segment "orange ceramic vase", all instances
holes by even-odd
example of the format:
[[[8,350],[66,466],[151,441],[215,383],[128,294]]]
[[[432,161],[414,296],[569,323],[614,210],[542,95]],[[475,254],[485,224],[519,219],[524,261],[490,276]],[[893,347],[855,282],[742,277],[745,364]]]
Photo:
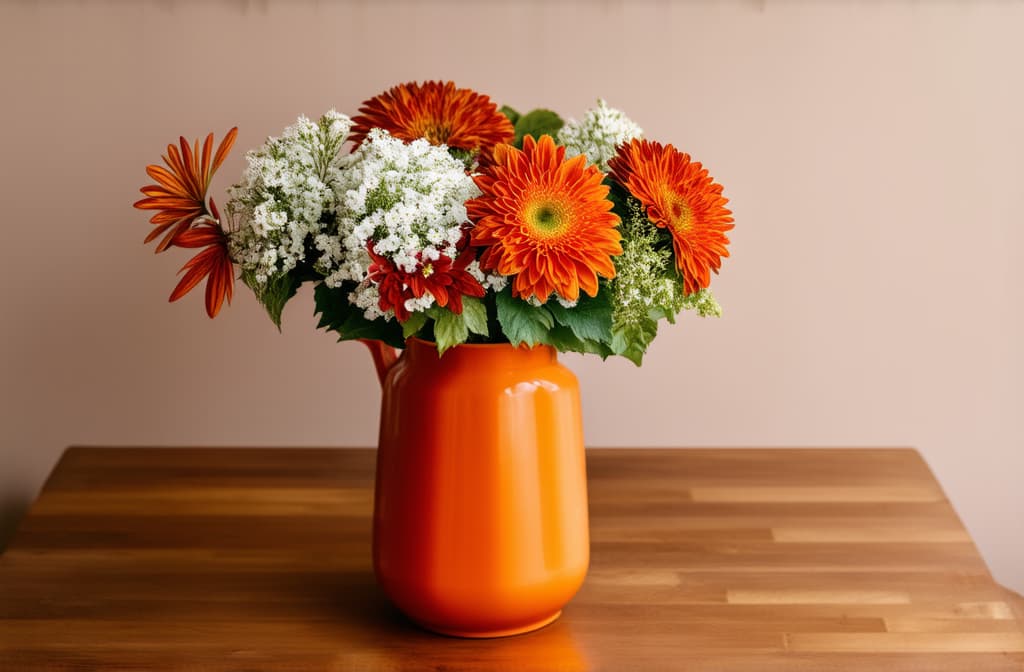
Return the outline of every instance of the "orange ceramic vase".
[[[553,622],[582,584],[590,560],[585,467],[578,385],[575,376],[558,362],[555,351],[546,346],[516,348],[506,344],[459,345],[439,357],[434,344],[411,338],[402,356],[384,372],[374,520],[374,568],[386,595],[405,613],[428,630],[463,637],[497,637],[527,632]]]

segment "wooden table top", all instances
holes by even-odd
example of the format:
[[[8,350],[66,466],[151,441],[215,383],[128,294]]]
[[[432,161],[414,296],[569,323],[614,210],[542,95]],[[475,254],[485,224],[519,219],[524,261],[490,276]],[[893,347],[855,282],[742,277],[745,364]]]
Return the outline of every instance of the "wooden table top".
[[[498,640],[460,640],[427,634],[404,620],[374,584],[370,554],[374,452],[363,449],[143,449],[75,448],[67,450],[0,562],[0,669],[7,670],[689,670],[789,670],[985,671],[1024,669],[1024,631],[923,460],[912,450],[641,450],[603,449],[588,451],[592,540],[591,568],[586,583],[557,622],[535,633]]]

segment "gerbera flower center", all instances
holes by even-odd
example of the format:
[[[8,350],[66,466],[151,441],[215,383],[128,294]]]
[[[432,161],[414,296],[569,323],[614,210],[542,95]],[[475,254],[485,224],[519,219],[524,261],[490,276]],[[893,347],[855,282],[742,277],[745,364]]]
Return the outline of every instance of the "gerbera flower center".
[[[674,230],[682,232],[688,231],[692,228],[693,222],[693,214],[692,210],[684,198],[678,194],[669,191],[666,195],[666,201],[668,212],[666,213],[671,221],[671,225]]]
[[[528,226],[536,233],[544,237],[557,235],[563,233],[571,219],[564,203],[548,199],[539,199],[525,208],[524,219]]]
[[[423,265],[421,269],[421,273],[424,278],[429,277],[434,273],[434,268],[432,263],[428,263]]]

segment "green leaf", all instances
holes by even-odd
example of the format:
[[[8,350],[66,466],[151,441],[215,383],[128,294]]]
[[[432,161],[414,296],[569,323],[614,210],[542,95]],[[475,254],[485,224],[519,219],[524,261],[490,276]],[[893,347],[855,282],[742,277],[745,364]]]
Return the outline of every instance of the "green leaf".
[[[556,325],[548,334],[547,343],[561,352],[574,352],[584,354],[596,354],[604,358],[614,354],[608,344],[589,339],[579,339],[568,326]]]
[[[466,325],[469,331],[475,334],[486,337],[489,333],[488,324],[487,310],[482,300],[471,296],[463,296],[462,300],[463,308],[462,314]]]
[[[669,324],[675,324],[677,313],[673,312],[669,307],[658,305],[654,305],[648,311],[648,317],[653,320],[665,319]]]
[[[503,105],[499,111],[508,118],[511,123],[515,125],[521,116],[519,112],[507,105]]]
[[[658,325],[656,321],[649,319],[615,329],[612,333],[611,348],[614,354],[629,358],[635,365],[640,366],[646,350],[657,334]]]
[[[603,284],[598,293],[594,298],[581,293],[580,299],[574,308],[565,308],[556,301],[550,301],[546,304],[556,321],[560,324],[570,328],[577,337],[582,340],[594,340],[600,342],[607,343],[611,340],[613,308],[611,301],[610,291]]]
[[[296,293],[301,282],[290,273],[286,273],[270,278],[265,286],[259,285],[251,274],[243,273],[243,280],[254,292],[258,300],[265,308],[270,318],[277,328],[281,331],[281,316],[285,305]]]
[[[515,137],[514,144],[518,149],[522,147],[523,138],[527,135],[531,135],[536,139],[545,134],[554,136],[565,123],[558,114],[550,110],[544,109],[536,109],[520,117],[514,122],[515,130]]]
[[[395,319],[387,320],[381,318],[373,320],[366,319],[362,309],[349,303],[348,296],[354,287],[353,283],[344,283],[341,287],[332,288],[321,282],[316,285],[314,292],[316,311],[321,317],[317,326],[339,334],[339,340],[366,339],[378,340],[397,348],[403,348],[405,344],[401,326]]]
[[[548,333],[554,326],[554,320],[550,312],[543,306],[534,306],[511,295],[511,287],[507,287],[496,295],[497,318],[504,334],[514,346],[524,342],[530,346],[547,342]]]
[[[556,325],[548,332],[547,339],[547,343],[561,352],[582,352],[585,347],[584,342],[575,335],[567,326]]]
[[[448,309],[438,306],[434,306],[429,309],[429,314],[435,319],[434,328],[435,339],[440,355],[450,348],[465,342],[468,338],[469,333],[464,314],[457,314]]]
[[[403,337],[407,339],[417,334],[427,322],[428,316],[423,312],[413,312],[405,323],[402,324],[403,333]]]

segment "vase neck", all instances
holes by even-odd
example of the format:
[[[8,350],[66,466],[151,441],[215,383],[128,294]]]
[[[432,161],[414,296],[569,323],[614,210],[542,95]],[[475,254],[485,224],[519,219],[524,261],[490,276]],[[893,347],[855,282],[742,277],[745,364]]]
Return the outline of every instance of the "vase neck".
[[[493,368],[542,366],[550,364],[557,359],[557,353],[552,347],[545,345],[530,347],[523,345],[516,347],[508,343],[488,344],[463,344],[455,346],[439,356],[435,343],[411,337],[407,342],[403,358],[421,364],[436,363],[443,366],[456,365],[466,365]]]

